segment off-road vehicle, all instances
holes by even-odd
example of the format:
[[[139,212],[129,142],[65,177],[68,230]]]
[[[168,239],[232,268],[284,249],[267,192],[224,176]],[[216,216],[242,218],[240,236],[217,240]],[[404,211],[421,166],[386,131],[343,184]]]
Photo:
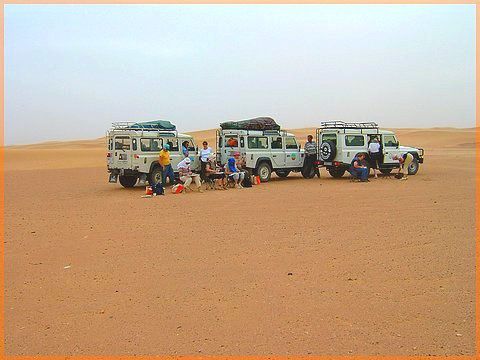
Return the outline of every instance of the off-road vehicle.
[[[408,169],[409,175],[415,175],[419,169],[419,164],[423,163],[424,155],[424,149],[405,146],[401,146],[394,132],[386,130],[381,130],[376,123],[372,122],[354,123],[348,123],[341,121],[329,121],[321,123],[321,127],[316,129],[317,152],[319,163],[323,165],[332,177],[341,178],[351,165],[352,160],[357,154],[362,152],[368,154],[368,146],[372,138],[375,137],[380,141],[381,149],[383,156],[379,170],[384,174],[389,174],[394,168],[398,168],[399,164],[398,160],[393,160],[393,155],[400,155],[407,152],[412,154],[414,158]]]
[[[136,183],[143,184],[147,181],[151,184],[156,184],[162,180],[162,171],[158,161],[160,151],[165,144],[169,144],[172,166],[175,172],[178,164],[184,157],[182,153],[182,144],[187,140],[193,169],[199,168],[199,160],[197,154],[197,150],[194,140],[191,136],[176,132],[176,127],[167,121],[153,121],[151,122],[135,123],[131,122],[113,123],[112,128],[107,131],[107,169],[109,173],[109,182],[116,183],[118,179],[123,187],[133,187]]]
[[[217,161],[224,165],[235,152],[239,152],[246,162],[246,167],[260,177],[261,182],[268,182],[273,171],[278,176],[283,178],[288,176],[292,172],[302,172],[303,177],[313,177],[315,174],[313,168],[311,174],[303,174],[304,152],[293,134],[287,132],[280,129],[271,118],[255,118],[257,119],[245,120],[237,123],[233,122],[221,124],[222,128],[216,131]]]

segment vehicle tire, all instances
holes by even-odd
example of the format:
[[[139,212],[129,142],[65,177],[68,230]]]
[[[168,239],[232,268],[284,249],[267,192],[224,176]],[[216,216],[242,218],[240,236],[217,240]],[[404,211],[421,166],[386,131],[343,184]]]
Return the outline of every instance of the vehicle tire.
[[[160,182],[162,182],[162,170],[160,166],[155,166],[152,170],[150,174],[149,181],[150,185],[155,185]]]
[[[331,168],[327,170],[331,176],[335,178],[340,178],[344,175],[346,170],[345,169]]]
[[[260,163],[257,169],[257,173],[260,178],[260,181],[263,182],[268,182],[270,179],[272,171],[271,167],[267,162],[264,162]]]
[[[130,188],[134,187],[137,182],[138,178],[138,176],[126,176],[122,175],[120,176],[119,177],[119,181],[122,186],[126,188]]]
[[[410,164],[408,168],[408,174],[410,175],[414,175],[418,172],[419,168],[419,164],[417,159],[415,158]]]
[[[335,158],[336,152],[336,146],[333,142],[329,141],[324,141],[320,146],[320,158],[324,161],[331,161]]]
[[[284,171],[278,170],[274,172],[277,174],[276,175],[281,178],[287,178],[290,173],[290,171],[288,170]]]
[[[379,169],[379,171],[383,174],[387,175],[391,173],[393,169],[391,168],[386,168],[382,169]]]

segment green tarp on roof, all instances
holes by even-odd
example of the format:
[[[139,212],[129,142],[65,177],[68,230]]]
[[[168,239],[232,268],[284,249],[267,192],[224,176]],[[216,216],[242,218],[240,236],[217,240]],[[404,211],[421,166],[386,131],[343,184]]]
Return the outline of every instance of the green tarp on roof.
[[[176,126],[169,121],[165,120],[157,120],[153,121],[143,122],[136,123],[131,126],[131,128],[148,129],[169,130],[171,131],[176,130]]]

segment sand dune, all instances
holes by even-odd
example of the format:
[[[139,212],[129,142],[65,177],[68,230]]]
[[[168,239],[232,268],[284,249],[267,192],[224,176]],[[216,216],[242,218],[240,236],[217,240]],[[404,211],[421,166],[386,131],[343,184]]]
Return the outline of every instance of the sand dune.
[[[106,167],[106,143],[104,138],[99,139],[62,142],[52,142],[28,145],[5,147],[5,170],[62,169],[84,167]],[[447,148],[452,149],[457,148],[462,150],[475,147],[475,129],[462,129],[441,128],[437,129],[396,129],[401,144],[422,147],[428,150],[434,150],[435,155],[439,153],[439,149]],[[215,149],[215,129],[199,131],[188,133],[193,136],[198,146],[205,140]],[[306,128],[287,130],[296,135],[303,146],[309,133],[315,135],[315,128]]]
[[[103,139],[6,147],[5,200],[5,351],[7,355],[240,355],[471,355],[475,353],[475,149],[474,129],[402,129],[397,131],[401,142],[426,148],[426,158],[418,174],[403,182],[386,176],[368,183],[351,183],[348,178],[332,179],[322,169],[322,178],[306,180],[297,174],[246,189],[142,198],[144,188],[124,189],[119,184],[108,184]],[[199,144],[205,138],[213,145],[215,134],[213,130],[192,133]],[[291,130],[303,139],[312,129]]]

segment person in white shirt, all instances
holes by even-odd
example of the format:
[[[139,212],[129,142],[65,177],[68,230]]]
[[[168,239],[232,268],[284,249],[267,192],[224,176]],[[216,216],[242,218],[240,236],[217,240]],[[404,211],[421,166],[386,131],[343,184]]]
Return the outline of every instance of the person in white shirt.
[[[199,151],[201,167],[200,176],[201,174],[201,178],[204,182],[206,180],[205,171],[206,171],[206,167],[209,158],[212,153],[212,149],[208,146],[208,142],[204,140],[203,144],[203,148]]]
[[[194,174],[191,169],[190,167],[191,161],[188,157],[184,159],[177,165],[177,168],[179,172],[180,180],[184,183],[185,191],[186,193],[188,189],[189,190],[192,191],[191,185],[192,181],[195,182],[197,189],[200,192],[204,192],[201,188],[201,183],[198,174]]]
[[[381,145],[380,144],[377,138],[378,137],[372,137],[368,147],[369,155],[371,162],[371,166],[373,169],[374,174],[374,178],[378,178],[377,174],[378,168],[379,170],[379,165],[382,159]]]

